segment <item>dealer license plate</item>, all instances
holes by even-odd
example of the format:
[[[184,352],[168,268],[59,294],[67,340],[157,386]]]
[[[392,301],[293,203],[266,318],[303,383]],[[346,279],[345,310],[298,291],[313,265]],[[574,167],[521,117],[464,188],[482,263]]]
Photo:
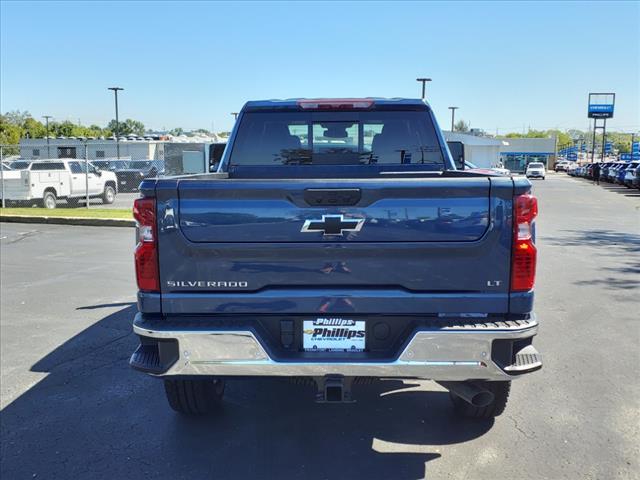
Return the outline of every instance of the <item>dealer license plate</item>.
[[[342,351],[359,352],[365,350],[365,321],[358,321],[337,317],[324,317],[311,320],[307,320],[303,321],[303,348],[307,351]]]

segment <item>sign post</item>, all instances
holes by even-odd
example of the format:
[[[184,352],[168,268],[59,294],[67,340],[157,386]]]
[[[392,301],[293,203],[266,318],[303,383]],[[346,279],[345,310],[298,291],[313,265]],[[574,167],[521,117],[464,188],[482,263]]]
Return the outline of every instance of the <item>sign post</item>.
[[[5,208],[6,204],[5,200],[4,183],[4,164],[3,166],[1,162],[4,160],[3,152],[3,148],[0,144],[0,176],[1,194],[2,198],[1,199],[1,204],[2,208]]]
[[[595,162],[595,149],[596,131],[599,127],[602,130],[602,142],[601,161],[604,161],[604,157],[606,148],[606,120],[609,118],[613,118],[615,102],[615,93],[589,93],[588,102],[588,118],[594,118],[594,127],[592,149],[592,162]],[[602,126],[597,126],[598,120],[602,120],[603,122]]]

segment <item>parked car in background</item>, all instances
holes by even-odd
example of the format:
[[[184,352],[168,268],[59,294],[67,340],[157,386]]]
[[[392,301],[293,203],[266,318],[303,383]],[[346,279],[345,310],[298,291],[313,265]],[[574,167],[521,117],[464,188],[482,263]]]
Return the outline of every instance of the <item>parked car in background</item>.
[[[145,175],[145,178],[154,178],[159,175],[163,175],[165,170],[164,164],[164,160],[144,160],[142,161],[132,161],[128,164],[130,168],[137,169]]]
[[[473,171],[482,173],[486,174],[495,173],[502,175],[509,175],[511,174],[510,170],[503,168],[495,167],[489,168],[485,168],[479,167],[471,162],[464,160],[464,170]]]
[[[632,187],[640,189],[640,164],[636,167],[635,172],[635,173],[632,184]]]
[[[608,169],[607,180],[607,181],[611,183],[615,183],[617,176],[618,170],[626,164],[623,162],[616,162]]]
[[[118,186],[121,191],[137,191],[142,180],[149,178],[153,178],[164,174],[164,160],[133,160],[128,162],[126,168],[122,168],[115,170],[118,180]]]
[[[97,160],[91,161],[94,165],[102,170],[115,171],[128,168],[128,164],[129,160],[123,160],[117,159],[115,160],[112,159],[108,160]]]
[[[577,163],[573,162],[567,167],[567,173],[572,176],[576,176],[576,172],[579,166]]]
[[[554,170],[557,172],[566,172],[571,164],[572,163],[566,160],[562,160],[557,163],[556,164]]]
[[[624,181],[626,170],[629,164],[626,162],[622,163],[616,172],[616,176],[614,180],[614,183],[622,185],[624,184]]]
[[[479,167],[471,162],[466,160],[464,160],[464,169],[467,170],[474,169],[478,169]]]
[[[14,170],[22,170],[26,169],[30,165],[31,161],[27,160],[17,160],[12,162],[8,165]]]
[[[633,185],[633,181],[636,176],[636,171],[639,164],[640,166],[640,162],[634,161],[629,163],[629,164],[624,170],[624,176],[622,182],[626,187],[631,188]]]
[[[84,160],[70,159],[51,159],[31,162],[26,169],[9,171],[4,173],[4,196],[7,201],[19,204],[37,204],[45,208],[51,209],[56,208],[60,199],[65,199],[69,205],[75,205],[87,196],[87,189],[90,198],[101,198],[103,203],[110,204],[114,202],[117,192],[117,185],[115,173],[100,170],[90,163],[87,165]]]
[[[544,181],[546,174],[546,172],[544,164],[540,162],[532,162],[527,165],[525,176],[528,178],[542,178]]]
[[[601,164],[600,175],[600,180],[603,181],[608,181],[608,172],[611,167],[613,164],[613,162],[606,162]]]

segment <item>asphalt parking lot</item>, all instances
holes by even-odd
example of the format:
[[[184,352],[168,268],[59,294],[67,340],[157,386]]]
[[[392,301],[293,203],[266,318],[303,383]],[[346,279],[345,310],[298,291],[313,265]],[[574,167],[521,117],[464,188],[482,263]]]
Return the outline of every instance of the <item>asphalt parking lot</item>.
[[[537,226],[539,253],[536,308],[542,327],[535,344],[545,357],[544,370],[515,382],[507,412],[494,421],[470,422],[454,418],[446,392],[432,382],[381,382],[357,389],[357,403],[350,405],[319,405],[312,402],[312,391],[275,380],[229,382],[223,410],[211,417],[185,418],[168,409],[160,382],[129,369],[127,361],[137,342],[131,331],[135,294],[132,259],[133,229],[124,228],[76,227],[0,223],[2,305],[0,327],[1,373],[0,397],[1,453],[0,476],[5,479],[60,478],[187,478],[191,479],[286,478],[328,479],[337,478],[398,479],[441,478],[464,479],[638,479],[640,451],[640,328],[638,311],[640,294],[640,196],[631,190],[594,186],[585,180],[550,174],[545,181],[533,182],[541,211]]]
[[[115,201],[111,204],[104,204],[100,198],[91,198],[89,202],[91,208],[104,209],[102,208],[111,209],[132,209],[134,200],[139,197],[139,192],[119,192],[116,196]],[[86,203],[81,201],[79,206],[71,207],[65,203],[60,202],[59,208],[86,208]]]
[[[102,205],[98,208],[108,208],[125,209],[132,208],[134,200],[141,195],[137,192],[119,192],[116,196],[114,203],[110,205]]]

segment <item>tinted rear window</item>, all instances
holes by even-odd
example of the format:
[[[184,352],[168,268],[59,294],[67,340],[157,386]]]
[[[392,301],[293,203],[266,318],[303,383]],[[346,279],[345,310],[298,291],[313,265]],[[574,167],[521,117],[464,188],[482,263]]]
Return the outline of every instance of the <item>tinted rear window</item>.
[[[38,170],[65,170],[64,164],[60,162],[49,162],[45,163],[33,163],[31,167],[31,171]]]
[[[132,169],[143,169],[148,168],[151,164],[151,162],[145,161],[132,161],[127,165]]]
[[[22,162],[18,161],[16,162],[12,162],[10,165],[11,168],[19,170],[28,168],[30,164],[30,162]]]
[[[431,117],[425,112],[345,111],[341,112],[251,112],[243,115],[230,157],[230,166],[334,165],[430,165],[434,169],[442,170],[446,166]]]

